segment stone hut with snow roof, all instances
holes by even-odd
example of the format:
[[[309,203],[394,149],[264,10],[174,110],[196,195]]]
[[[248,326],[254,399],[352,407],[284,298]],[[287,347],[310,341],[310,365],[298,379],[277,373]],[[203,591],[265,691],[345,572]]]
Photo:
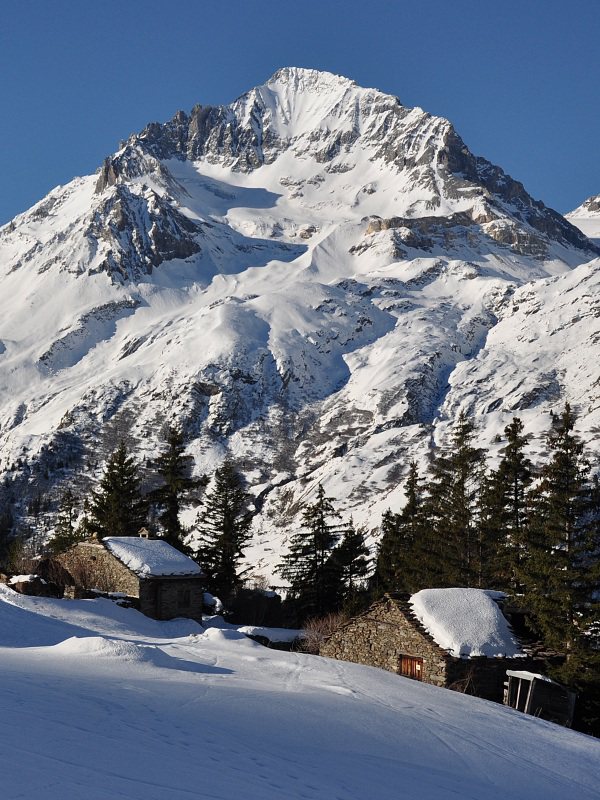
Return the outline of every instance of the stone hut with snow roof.
[[[202,621],[203,593],[205,589],[205,575],[198,564],[163,540],[141,537],[107,537],[102,540],[92,540],[79,543],[55,558],[70,573],[75,589],[97,589],[103,592],[120,593],[134,599],[141,612],[154,619],[165,620],[177,617],[186,617]]]
[[[541,663],[528,652],[524,643],[516,637],[499,607],[504,597],[502,593],[476,589],[426,589],[414,595],[387,594],[364,612],[338,627],[320,648],[320,655],[386,669],[401,675],[435,685],[461,691],[502,703],[506,670],[539,668]]]

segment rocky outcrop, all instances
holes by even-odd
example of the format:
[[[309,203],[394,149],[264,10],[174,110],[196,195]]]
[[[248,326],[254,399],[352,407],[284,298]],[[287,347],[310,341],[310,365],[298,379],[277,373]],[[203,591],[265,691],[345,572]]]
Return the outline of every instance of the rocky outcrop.
[[[149,274],[164,261],[187,258],[200,252],[200,246],[195,238],[201,233],[200,227],[175,209],[172,204],[152,190],[148,190],[141,194],[134,194],[126,185],[118,184],[113,187],[95,211],[85,231],[86,236],[92,248],[101,247],[102,259],[95,271],[106,271],[112,279],[122,281],[133,279]]]

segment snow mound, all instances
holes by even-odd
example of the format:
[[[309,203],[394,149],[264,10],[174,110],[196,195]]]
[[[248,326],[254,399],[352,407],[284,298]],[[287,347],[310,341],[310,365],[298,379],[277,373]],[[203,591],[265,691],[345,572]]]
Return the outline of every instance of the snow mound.
[[[66,656],[89,656],[107,658],[117,658],[124,661],[137,662],[150,661],[150,648],[140,646],[133,642],[108,639],[102,636],[82,637],[74,636],[50,648],[55,653]]]
[[[473,657],[477,656],[496,657],[511,657],[524,656],[518,641],[512,632],[496,601],[504,596],[501,592],[469,588],[449,588],[447,589],[428,589],[422,590],[411,597],[410,602],[415,614],[440,647],[448,650],[451,655],[458,657]]]
[[[140,576],[151,577],[178,575],[203,575],[202,570],[194,561],[162,540],[131,537],[106,537],[103,542],[110,552],[131,570]]]
[[[249,641],[247,637],[236,629],[225,629],[214,627],[210,627],[201,635],[204,640],[208,640],[216,642],[233,641]]]
[[[151,644],[142,644],[129,641],[108,639],[102,636],[80,637],[74,636],[47,649],[52,653],[71,658],[79,656],[116,660],[122,663],[143,664],[158,668],[173,669],[184,671],[203,671],[202,665],[196,664],[191,667],[187,662],[177,657],[172,656],[165,652],[158,646]]]
[[[262,626],[244,625],[237,628],[242,633],[249,636],[257,636],[267,638],[270,642],[287,643],[291,643],[303,636],[303,629],[274,628]]]

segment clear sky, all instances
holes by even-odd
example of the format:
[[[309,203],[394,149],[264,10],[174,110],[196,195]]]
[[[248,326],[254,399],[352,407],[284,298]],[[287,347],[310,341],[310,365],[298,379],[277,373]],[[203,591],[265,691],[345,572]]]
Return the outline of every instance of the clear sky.
[[[325,69],[396,95],[404,103],[450,119],[471,150],[499,165],[525,185],[532,195],[564,213],[600,191],[598,42],[600,35],[600,0],[300,0],[56,0],[0,0],[0,224],[32,205],[54,186],[95,171],[120,140],[154,120],[166,121],[179,109],[189,110],[194,104],[226,104],[251,87],[264,82],[278,67],[291,65]]]

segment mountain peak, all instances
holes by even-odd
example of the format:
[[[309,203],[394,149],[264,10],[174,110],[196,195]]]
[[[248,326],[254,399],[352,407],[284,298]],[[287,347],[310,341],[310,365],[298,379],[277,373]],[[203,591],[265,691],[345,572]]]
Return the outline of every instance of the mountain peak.
[[[600,195],[593,195],[585,200],[581,205],[566,215],[567,218],[586,218],[584,217],[597,218],[600,214]]]
[[[331,88],[359,88],[355,81],[340,75],[311,68],[295,67],[291,66],[278,69],[267,81],[265,85],[271,88],[280,85],[286,85],[302,91],[319,90]]]

